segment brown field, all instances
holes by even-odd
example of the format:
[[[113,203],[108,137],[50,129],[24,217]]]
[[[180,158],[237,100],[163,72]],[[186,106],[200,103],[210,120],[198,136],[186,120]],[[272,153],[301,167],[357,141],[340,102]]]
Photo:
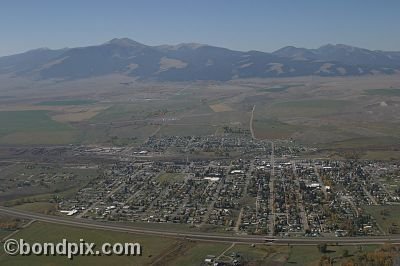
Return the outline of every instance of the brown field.
[[[58,114],[52,115],[52,117],[55,121],[62,122],[79,122],[91,119],[102,111],[108,108],[108,106],[96,106],[98,107],[83,108],[85,107],[67,108],[62,110],[60,114]]]
[[[210,105],[210,107],[213,111],[217,113],[219,112],[223,112],[232,111],[233,109],[229,106],[225,104],[221,103],[220,104],[216,104]]]

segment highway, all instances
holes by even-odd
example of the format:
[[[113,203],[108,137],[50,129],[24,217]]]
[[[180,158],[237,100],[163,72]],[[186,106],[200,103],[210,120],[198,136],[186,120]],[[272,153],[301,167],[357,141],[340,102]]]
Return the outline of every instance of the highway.
[[[263,236],[253,236],[249,235],[243,236],[204,233],[196,232],[182,232],[167,230],[143,228],[116,223],[92,221],[87,219],[55,216],[41,214],[23,211],[5,207],[0,207],[0,214],[6,215],[66,226],[70,226],[111,231],[165,237],[169,237],[186,239],[204,241],[215,242],[257,244],[282,245],[315,245],[323,243],[342,244],[352,245],[361,244],[365,245],[372,244],[383,244],[385,243],[400,244],[400,235],[371,237],[335,238],[283,238]]]
[[[250,119],[249,126],[252,138],[255,140],[256,140],[254,129],[253,124],[254,117],[254,113],[255,111],[256,105],[254,105],[252,110]]]

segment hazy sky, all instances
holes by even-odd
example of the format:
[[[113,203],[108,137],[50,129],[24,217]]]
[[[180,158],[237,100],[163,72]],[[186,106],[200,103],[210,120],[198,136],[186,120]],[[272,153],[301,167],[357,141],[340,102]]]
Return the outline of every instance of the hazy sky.
[[[161,0],[157,1],[111,0],[0,0],[0,55],[6,55],[41,47],[57,48],[83,46],[102,43],[116,37],[128,37],[148,45],[173,44],[184,42],[198,42],[240,50],[251,50],[272,51],[287,45],[311,48],[315,48],[328,43],[341,43],[373,49],[392,50],[400,50],[400,0],[394,0],[263,0],[218,0]]]

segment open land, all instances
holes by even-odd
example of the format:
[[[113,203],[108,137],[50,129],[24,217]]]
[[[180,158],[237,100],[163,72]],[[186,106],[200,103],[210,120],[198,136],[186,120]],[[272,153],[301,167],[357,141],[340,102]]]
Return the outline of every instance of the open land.
[[[318,265],[321,261],[338,265],[349,260],[362,261],[368,252],[370,258],[391,259],[398,250],[396,243],[400,222],[396,215],[400,202],[400,103],[398,75],[387,76],[332,78],[309,77],[278,79],[235,80],[227,82],[143,83],[116,76],[80,81],[35,83],[31,89],[25,80],[6,79],[0,91],[0,203],[8,209],[21,212],[86,222],[90,224],[111,223],[115,226],[134,226],[138,231],[131,234],[110,232],[106,229],[76,228],[66,224],[46,224],[46,217],[22,229],[22,221],[8,218],[1,222],[0,236],[5,237],[15,229],[18,237],[51,241],[67,235],[76,240],[82,233],[97,242],[135,239],[143,244],[146,253],[140,257],[77,258],[73,263],[80,264],[95,263],[101,265],[117,260],[122,265],[200,265],[208,261],[225,263],[229,265]],[[192,235],[192,240],[171,234],[162,242],[157,234],[137,234],[141,231],[159,230]],[[31,263],[57,265],[69,263],[63,258],[38,257]],[[1,253],[0,261],[12,265],[23,265],[28,257],[11,258]],[[328,243],[327,249],[322,247],[317,243]],[[310,254],[305,262],[304,253]],[[255,236],[254,244],[249,238]]]
[[[127,146],[139,145],[149,137],[155,134],[159,136],[173,136],[222,134],[228,130],[235,132],[242,132],[248,130],[252,107],[256,106],[254,117],[254,130],[257,138],[280,139],[289,139],[319,148],[322,154],[343,156],[345,152],[357,152],[362,157],[370,159],[398,159],[400,155],[398,150],[400,130],[399,123],[400,100],[398,92],[400,86],[397,75],[385,76],[332,78],[310,77],[278,79],[240,80],[225,82],[171,83],[149,83],[128,82],[121,77],[108,77],[105,82],[102,78],[81,81],[79,86],[86,86],[84,90],[78,90],[77,81],[47,84],[28,90],[23,80],[8,79],[0,93],[1,99],[0,117],[4,126],[0,132],[0,143],[7,145],[62,144],[93,144]]]

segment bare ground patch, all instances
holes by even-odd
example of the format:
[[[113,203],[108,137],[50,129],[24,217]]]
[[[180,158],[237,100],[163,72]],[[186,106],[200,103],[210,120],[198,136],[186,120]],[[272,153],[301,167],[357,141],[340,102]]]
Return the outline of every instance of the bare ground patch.
[[[229,106],[225,104],[221,103],[220,104],[216,104],[210,105],[210,108],[215,112],[224,112],[233,111],[233,109]]]
[[[52,115],[52,119],[59,122],[78,122],[88,120],[95,116],[100,112],[108,108],[109,107],[101,106],[103,107],[82,108],[71,108],[63,110],[63,113],[59,114]]]

